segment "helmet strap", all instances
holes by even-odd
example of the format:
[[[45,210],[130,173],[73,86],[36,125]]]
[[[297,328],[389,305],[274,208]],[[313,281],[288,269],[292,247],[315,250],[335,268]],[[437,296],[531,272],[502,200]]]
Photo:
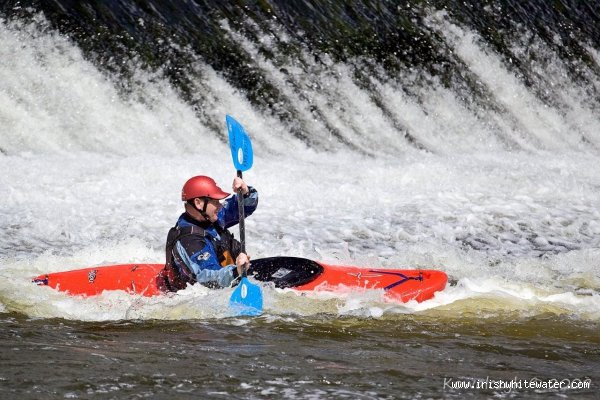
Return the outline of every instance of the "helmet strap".
[[[205,220],[210,222],[210,219],[206,211],[208,203],[208,198],[206,197],[200,197],[204,202],[203,208],[201,209],[197,207],[195,203],[195,199],[192,199],[187,202],[192,205],[192,207],[198,211],[202,216]]]

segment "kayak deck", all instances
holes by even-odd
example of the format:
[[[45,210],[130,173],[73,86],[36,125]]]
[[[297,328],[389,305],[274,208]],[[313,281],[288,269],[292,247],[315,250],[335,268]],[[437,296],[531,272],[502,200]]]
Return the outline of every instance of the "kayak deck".
[[[284,288],[288,287],[302,291],[338,291],[342,289],[363,290],[384,290],[387,299],[403,302],[414,300],[420,302],[432,298],[436,292],[444,289],[447,283],[448,277],[444,272],[435,270],[408,270],[372,268],[338,265],[331,265],[295,257],[272,257],[253,261],[249,273],[255,272],[254,276],[257,280],[274,282],[276,287]]]
[[[248,274],[259,281],[272,282],[279,288],[291,288],[301,291],[339,291],[343,289],[360,290],[383,290],[387,299],[403,302],[414,300],[419,302],[432,298],[436,292],[444,289],[448,279],[444,272],[433,270],[408,270],[373,268],[365,268],[353,266],[331,265],[296,257],[270,257],[252,261]],[[122,290],[132,294],[147,296],[155,296],[163,293],[158,287],[156,278],[164,264],[121,264],[117,265],[94,267],[40,275],[32,280],[39,285],[48,286],[71,295],[91,296],[100,294],[106,290]]]

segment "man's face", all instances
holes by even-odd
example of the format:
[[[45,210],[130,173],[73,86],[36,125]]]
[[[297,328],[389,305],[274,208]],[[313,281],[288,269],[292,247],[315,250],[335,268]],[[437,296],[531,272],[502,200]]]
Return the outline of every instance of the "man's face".
[[[221,209],[223,207],[219,200],[213,199],[206,199],[206,200],[197,198],[199,199],[194,199],[200,204],[195,204],[199,209],[203,209],[205,200],[207,202],[206,209],[206,214],[208,215],[210,222],[216,222],[218,218],[218,213]]]

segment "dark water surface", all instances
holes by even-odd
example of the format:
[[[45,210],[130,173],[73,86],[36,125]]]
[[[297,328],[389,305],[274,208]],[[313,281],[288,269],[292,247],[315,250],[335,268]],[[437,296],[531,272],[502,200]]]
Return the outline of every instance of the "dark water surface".
[[[4,314],[0,321],[2,368],[0,375],[0,398],[42,399],[47,398],[115,399],[124,398],[283,398],[299,399],[330,398],[353,399],[438,398],[564,398],[597,398],[597,387],[600,377],[600,337],[597,324],[552,315],[523,319],[446,319],[439,315],[400,315],[374,319],[334,318],[328,316],[298,319],[291,317],[173,322],[155,321],[92,323],[62,320],[29,319],[18,314]],[[589,389],[470,389],[453,389],[451,385],[476,380],[543,383],[553,379],[564,383],[590,382]]]

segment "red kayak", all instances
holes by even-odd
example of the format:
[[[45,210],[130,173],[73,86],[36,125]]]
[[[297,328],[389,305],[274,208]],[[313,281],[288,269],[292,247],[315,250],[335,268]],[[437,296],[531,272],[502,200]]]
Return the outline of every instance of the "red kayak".
[[[370,290],[375,289],[384,290],[388,299],[403,302],[414,300],[419,302],[432,298],[436,292],[445,289],[448,278],[444,272],[433,270],[407,270],[358,267],[354,266],[332,265],[296,257],[273,257],[252,260],[248,275],[260,281],[273,282],[277,288],[291,288],[301,291],[334,291],[346,289],[357,290]],[[156,278],[164,264],[124,264],[95,267],[40,275],[32,280],[39,285],[48,286],[71,295],[91,296],[100,294],[106,290],[123,290],[129,293],[150,296],[159,295],[163,293],[158,287]]]

